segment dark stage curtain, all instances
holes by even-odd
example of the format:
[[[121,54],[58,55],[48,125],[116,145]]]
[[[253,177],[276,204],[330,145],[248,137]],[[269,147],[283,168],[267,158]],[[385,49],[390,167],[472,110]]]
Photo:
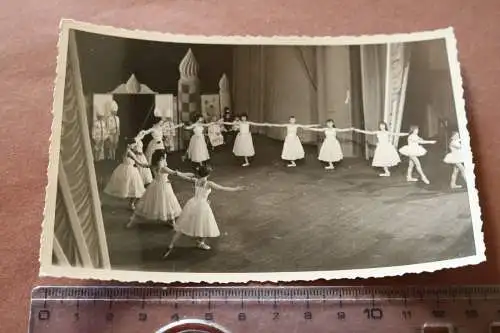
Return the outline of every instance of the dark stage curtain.
[[[126,138],[132,138],[136,136],[140,130],[150,128],[155,122],[154,110],[155,102],[155,96],[151,94],[129,94],[125,95],[114,95],[113,97],[118,105],[118,115],[120,119],[120,151],[123,152],[125,148],[125,142]],[[147,136],[144,142],[144,146],[146,146],[151,137]]]

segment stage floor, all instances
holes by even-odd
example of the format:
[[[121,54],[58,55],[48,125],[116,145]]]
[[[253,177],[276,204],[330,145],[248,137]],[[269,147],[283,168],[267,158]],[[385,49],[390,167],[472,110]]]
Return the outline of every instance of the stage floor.
[[[213,191],[210,200],[222,234],[220,238],[207,240],[214,250],[206,251],[196,249],[194,240],[182,238],[173,254],[165,261],[162,256],[173,234],[171,227],[159,225],[145,225],[128,229],[124,227],[131,213],[127,208],[127,202],[102,195],[103,213],[112,266],[116,269],[158,271],[203,272],[263,272],[286,271],[339,270],[414,264],[469,256],[475,253],[468,198],[466,190],[450,190],[448,186],[451,168],[442,162],[443,152],[431,152],[421,160],[432,184],[407,183],[405,179],[406,163],[394,169],[391,178],[378,177],[379,170],[373,168],[363,159],[344,159],[334,171],[325,171],[316,158],[316,147],[306,147],[306,159],[295,168],[287,168],[280,159],[281,143],[267,138],[255,137],[256,156],[249,168],[241,168],[241,162],[231,154],[232,147],[225,147],[214,153],[211,162],[215,169],[210,179],[227,186],[243,185],[248,187],[246,191],[233,193]],[[193,195],[193,184],[172,177],[172,185],[182,205]],[[180,153],[169,155],[169,166],[190,171],[190,164],[181,162]]]

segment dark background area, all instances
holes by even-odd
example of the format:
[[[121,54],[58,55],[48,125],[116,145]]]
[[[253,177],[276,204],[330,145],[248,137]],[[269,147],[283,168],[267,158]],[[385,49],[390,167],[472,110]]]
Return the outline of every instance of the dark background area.
[[[119,85],[126,82],[132,74],[135,74],[138,81],[145,84],[155,92],[167,94],[172,93],[177,95],[179,73],[178,66],[186,54],[190,47],[199,65],[199,75],[201,90],[203,94],[219,93],[218,81],[225,72],[230,79],[232,75],[232,62],[233,46],[219,45],[184,44],[157,42],[112,37],[80,31],[75,31],[80,63],[83,86],[85,95],[110,92]]]

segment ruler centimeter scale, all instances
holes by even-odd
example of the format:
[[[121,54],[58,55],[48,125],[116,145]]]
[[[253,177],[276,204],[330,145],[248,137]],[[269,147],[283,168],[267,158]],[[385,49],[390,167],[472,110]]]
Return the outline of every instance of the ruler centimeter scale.
[[[36,287],[32,293],[30,323],[30,333],[87,333],[128,332],[161,333],[210,333],[283,332],[362,333],[366,332],[423,333],[500,333],[500,286],[412,287],[303,287],[299,286],[191,287]]]

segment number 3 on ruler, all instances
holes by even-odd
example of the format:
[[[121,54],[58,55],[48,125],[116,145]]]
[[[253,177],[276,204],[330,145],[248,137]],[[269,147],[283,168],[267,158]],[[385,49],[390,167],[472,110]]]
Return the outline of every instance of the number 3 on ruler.
[[[383,318],[383,313],[382,309],[378,308],[368,308],[364,310],[363,313],[366,314],[368,319],[379,320]]]

